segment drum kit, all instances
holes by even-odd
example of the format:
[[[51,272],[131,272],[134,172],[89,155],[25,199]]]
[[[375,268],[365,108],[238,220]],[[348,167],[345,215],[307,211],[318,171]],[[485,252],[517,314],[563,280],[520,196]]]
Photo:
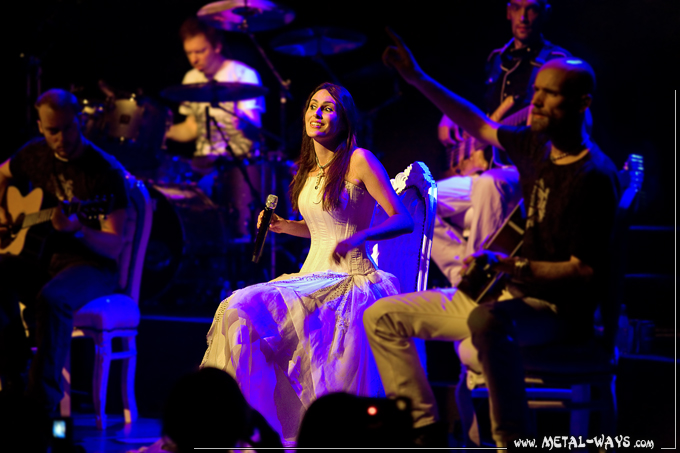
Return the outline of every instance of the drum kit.
[[[223,284],[229,265],[223,258],[235,246],[249,246],[257,216],[268,193],[276,193],[281,201],[287,200],[286,190],[294,172],[294,164],[284,158],[282,151],[272,151],[242,159],[233,155],[216,168],[213,187],[203,191],[196,183],[199,179],[186,161],[167,152],[165,134],[173,123],[172,111],[149,97],[132,95],[116,98],[112,90],[100,84],[100,89],[110,95],[105,103],[83,101],[82,124],[86,136],[119,159],[132,174],[146,181],[155,204],[154,222],[146,262],[142,298],[157,299],[173,287],[173,296],[178,297],[177,287],[183,281],[200,281],[201,289],[194,288],[187,296],[195,305],[197,293],[214,302],[220,296],[202,285]],[[226,0],[207,4],[196,13],[199,19],[220,30],[247,34],[278,82],[282,114],[280,119],[281,137],[275,137],[281,149],[286,150],[283,138],[286,125],[283,110],[289,95],[290,80],[283,80],[253,33],[273,30],[291,23],[296,16],[293,11],[266,0]],[[324,67],[333,81],[338,80],[324,62],[323,57],[357,49],[365,43],[367,37],[355,31],[331,27],[311,27],[285,32],[271,41],[271,48],[282,54],[313,59]],[[212,81],[205,83],[175,85],[162,90],[161,95],[164,99],[175,102],[205,103],[211,107],[224,110],[220,103],[257,98],[266,94],[268,88],[248,83]],[[271,269],[265,276],[271,278],[276,274],[274,248],[272,244]],[[249,207],[244,209],[244,202],[238,197],[246,197]],[[249,212],[232,212],[237,207]],[[250,255],[242,250],[236,254]]]

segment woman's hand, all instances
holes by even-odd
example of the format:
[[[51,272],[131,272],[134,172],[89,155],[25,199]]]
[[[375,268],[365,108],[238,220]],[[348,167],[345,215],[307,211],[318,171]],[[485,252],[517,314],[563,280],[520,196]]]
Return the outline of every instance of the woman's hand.
[[[272,213],[271,221],[269,227],[269,231],[276,233],[284,233],[285,228],[288,221],[285,219],[279,216],[275,213]],[[258,230],[260,227],[264,213],[264,210],[260,212],[258,217],[257,226]]]
[[[332,255],[334,262],[339,263],[341,259],[345,257],[349,251],[360,246],[365,242],[367,237],[364,231],[361,231],[342,241],[338,243]]]

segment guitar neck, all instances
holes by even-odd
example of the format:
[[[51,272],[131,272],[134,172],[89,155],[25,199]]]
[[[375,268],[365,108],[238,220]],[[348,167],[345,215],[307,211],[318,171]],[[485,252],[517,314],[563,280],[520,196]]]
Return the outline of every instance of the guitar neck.
[[[101,216],[105,216],[112,211],[113,203],[113,195],[108,195],[85,201],[78,200],[69,202],[59,202],[55,207],[40,209],[44,201],[42,187],[35,188],[24,197],[19,189],[10,185],[5,192],[7,211],[13,222],[0,236],[0,254],[20,255],[38,257],[42,256],[47,230],[30,232],[33,226],[43,223],[50,222],[56,210],[60,210],[67,218],[77,213],[81,221],[89,220],[94,221]],[[30,244],[25,243],[30,235]]]
[[[526,124],[527,119],[531,109],[531,105],[526,107],[501,120],[501,124],[506,125],[512,126],[516,126],[522,124]]]
[[[28,214],[23,218],[22,228],[26,228],[42,223],[49,221],[55,208],[49,208],[34,213]]]
[[[26,214],[23,220],[22,228],[28,228],[35,225],[50,221],[54,210],[58,209],[62,209],[67,217],[71,215],[71,214],[79,212],[79,205],[76,203],[61,207],[56,207],[44,209],[34,213]]]

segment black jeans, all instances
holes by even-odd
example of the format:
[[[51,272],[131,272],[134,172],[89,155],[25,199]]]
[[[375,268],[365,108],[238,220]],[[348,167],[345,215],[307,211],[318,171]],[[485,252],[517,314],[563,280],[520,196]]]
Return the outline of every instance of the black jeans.
[[[62,372],[70,347],[74,312],[89,302],[99,297],[116,292],[118,279],[116,273],[108,269],[86,264],[71,265],[50,277],[46,269],[15,256],[3,255],[0,259],[0,374],[3,378],[16,377],[25,370],[29,356],[29,346],[20,315],[19,300],[35,313],[35,329],[34,334],[37,351],[31,366],[28,383],[28,394],[43,403],[50,412],[54,411],[63,397]]]
[[[557,314],[554,306],[546,301],[529,297],[481,304],[471,312],[467,322],[472,335],[472,342],[477,350],[489,392],[491,422],[494,440],[503,443],[530,434],[530,427],[524,380],[525,372],[522,363],[520,347],[542,344],[573,339],[573,330],[565,319]]]

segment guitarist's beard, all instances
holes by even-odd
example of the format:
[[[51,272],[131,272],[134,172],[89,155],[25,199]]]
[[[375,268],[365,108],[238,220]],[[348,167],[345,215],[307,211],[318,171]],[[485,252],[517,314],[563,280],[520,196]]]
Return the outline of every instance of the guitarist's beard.
[[[66,162],[74,158],[79,156],[82,151],[83,146],[84,146],[82,134],[79,133],[73,143],[66,143],[62,149],[53,149],[55,157],[59,160]]]
[[[533,132],[542,133],[548,132],[550,125],[550,118],[546,116],[542,115],[537,116],[532,114],[531,123],[531,129]]]
[[[579,152],[583,149],[583,143],[590,135],[586,132],[587,126],[584,120],[585,115],[572,115],[561,117],[542,115],[538,116],[532,116],[531,129],[534,132],[545,134],[555,146],[564,152],[575,154]]]

